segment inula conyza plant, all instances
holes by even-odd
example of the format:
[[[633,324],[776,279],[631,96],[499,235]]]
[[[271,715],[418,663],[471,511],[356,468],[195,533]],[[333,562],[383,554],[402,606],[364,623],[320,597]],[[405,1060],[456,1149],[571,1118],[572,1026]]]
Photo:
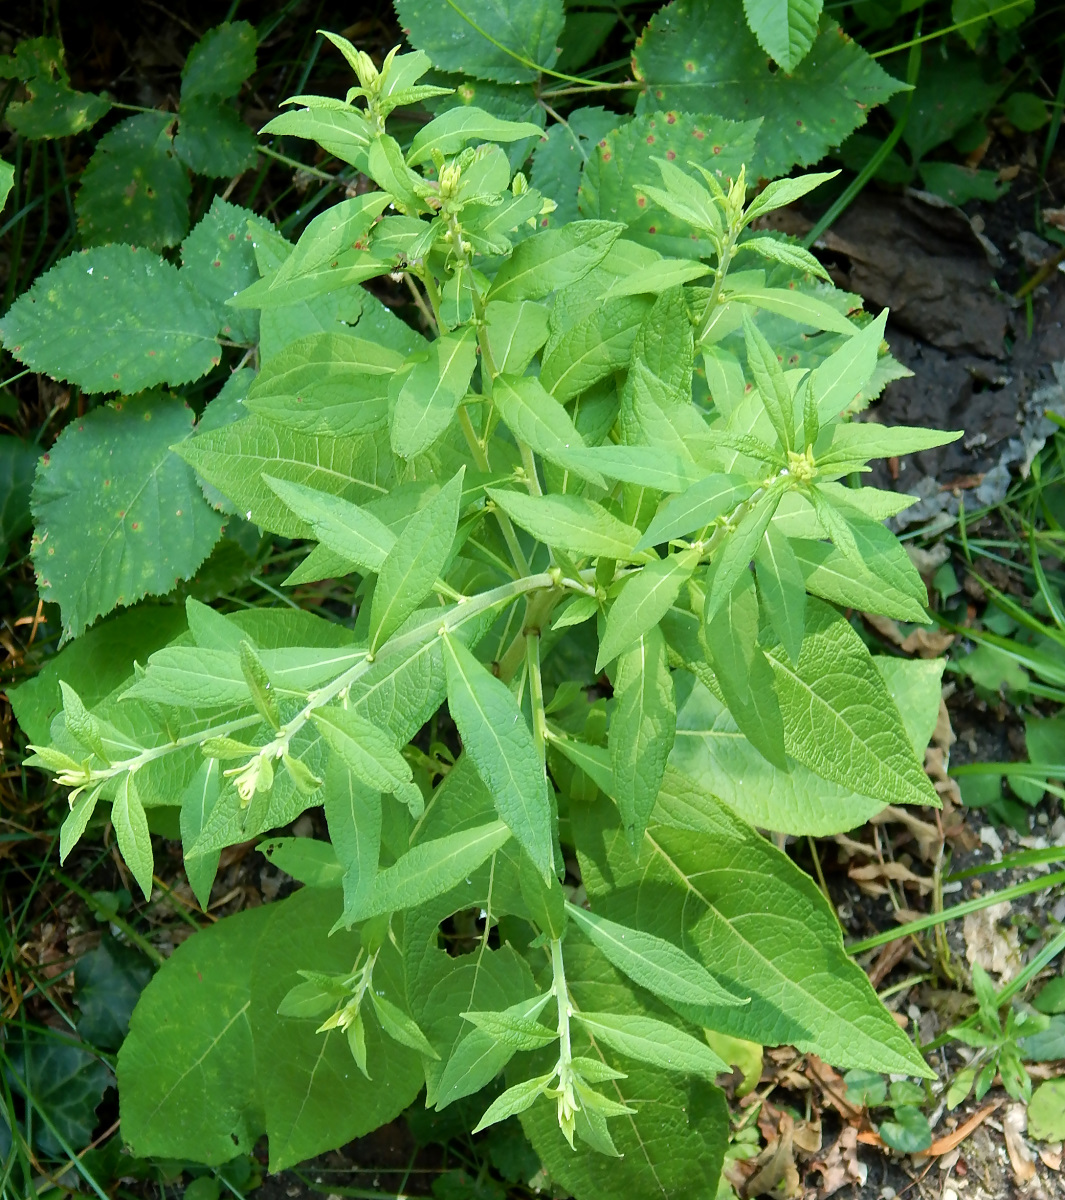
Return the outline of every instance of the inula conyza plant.
[[[305,885],[287,899],[222,919],[182,944],[144,992],[118,1062],[123,1136],[136,1152],[221,1164],[267,1133],[274,1170],[387,1123],[419,1097],[438,1110],[478,1092],[479,1130],[516,1114],[551,1176],[579,1197],[715,1196],[729,1124],[719,1077],[733,1039],[811,1050],[838,1067],[929,1077],[921,1057],[844,950],[838,921],[816,886],[758,829],[804,835],[849,829],[886,805],[938,803],[921,761],[938,708],[940,663],[873,657],[845,613],[853,609],[924,622],[925,585],[884,522],[910,498],[858,484],[870,460],[936,446],[957,436],[850,419],[898,370],[883,341],[885,321],[834,288],[812,255],[756,223],[825,180],[815,174],[750,188],[742,140],[710,144],[671,112],[645,114],[647,152],[622,182],[658,225],[640,229],[612,220],[586,168],[578,221],[550,220],[557,206],[512,169],[506,148],[542,130],[462,104],[427,122],[405,148],[386,131],[391,110],[437,98],[425,53],[390,54],[381,68],[336,37],[358,80],[344,101],[301,95],[266,131],[313,139],[374,182],[313,218],[294,247],[254,215],[219,200],[183,242],[180,268],[143,249],[111,244],[65,258],[0,321],[4,343],[27,364],[95,390],[140,393],[73,422],[37,473],[35,564],[73,636],[113,605],[165,590],[197,568],[227,520],[317,542],[286,582],[358,578],[358,614],[348,626],[282,605],[224,614],[192,599],[118,683],[62,672],[62,704],[32,760],[70,789],[62,855],[107,815],[126,863],[147,897],[153,885],[149,811],[178,806],[189,883],[206,904],[221,852],[323,807],[329,839],[279,837],[260,843],[275,864]],[[166,389],[205,374],[220,355],[219,331],[248,352],[199,419]],[[425,333],[403,324],[362,284],[390,276],[415,294]],[[95,537],[119,513],[123,542]]]

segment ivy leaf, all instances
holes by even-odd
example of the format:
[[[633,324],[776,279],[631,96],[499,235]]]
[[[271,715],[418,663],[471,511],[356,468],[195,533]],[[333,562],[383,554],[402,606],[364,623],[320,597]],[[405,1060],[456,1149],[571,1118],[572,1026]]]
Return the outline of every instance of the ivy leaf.
[[[865,121],[868,110],[886,100],[903,86],[884,72],[857,44],[843,36],[835,22],[825,20],[806,57],[790,72],[768,72],[764,52],[746,25],[741,0],[721,0],[711,10],[697,0],[675,0],[652,17],[634,53],[635,69],[645,85],[637,109],[675,107],[690,111],[715,113],[740,121],[753,112],[764,117],[758,136],[757,172],[771,178],[785,173],[792,165],[813,163]]]
[[[393,451],[404,458],[411,458],[431,447],[450,425],[459,403],[466,392],[476,363],[476,333],[471,325],[457,333],[444,335],[408,359],[409,369],[397,371],[389,390],[389,397],[394,406],[391,424]]]
[[[82,241],[89,246],[120,242],[155,249],[178,244],[188,228],[189,176],[173,149],[174,118],[170,113],[152,112],[131,116],[101,137],[83,173],[75,204]]]
[[[153,975],[153,965],[138,951],[105,934],[96,948],[78,958],[74,969],[75,1000],[80,1011],[77,1023],[78,1034],[92,1046],[107,1050],[117,1050],[128,1032],[129,1020],[139,996]]]
[[[940,807],[938,797],[911,746],[898,711],[863,642],[847,621],[828,606],[815,600],[808,604],[805,636],[797,665],[793,667],[774,652],[769,653],[784,722],[786,752],[821,776],[888,804],[922,804]]]
[[[655,803],[668,757],[673,745],[676,725],[676,705],[664,640],[660,629],[656,626],[645,632],[634,645],[619,657],[614,684],[614,707],[611,715],[608,739],[614,782],[614,794],[630,844],[639,843]]]
[[[375,654],[378,648],[424,601],[449,558],[456,533],[464,472],[464,467],[442,488],[436,497],[411,517],[399,539],[382,562],[371,605],[369,629],[370,653]]]
[[[41,594],[60,605],[65,630],[73,637],[114,606],[131,604],[147,594],[167,594],[180,579],[188,578],[208,555],[221,533],[221,519],[206,503],[190,468],[169,450],[190,436],[194,414],[177,398],[151,395],[98,409],[67,426],[48,455],[41,460],[33,493],[33,509],[37,527],[34,556]]]
[[[23,293],[0,320],[0,334],[7,349],[30,368],[76,384],[87,392],[137,392],[160,383],[176,384],[198,379],[219,362],[220,349],[215,339],[215,319],[210,309],[173,267],[154,254],[125,245],[112,245],[78,252],[61,261]]]
[[[463,746],[491,794],[498,811],[546,880],[550,878],[554,868],[554,846],[551,805],[543,763],[515,698],[506,685],[487,670],[462,643],[450,636],[442,637],[449,709],[462,737]]]
[[[649,1017],[580,1011],[575,1014],[577,1020],[599,1041],[625,1055],[664,1070],[702,1076],[711,1082],[720,1074],[729,1070],[728,1065],[703,1042],[673,1025]]]
[[[749,1002],[725,990],[698,961],[674,944],[644,930],[627,927],[568,902],[565,907],[572,919],[614,967],[657,996],[697,1009],[711,1005],[742,1006]]]
[[[410,43],[428,54],[435,67],[508,84],[537,80],[539,68],[551,68],[556,60],[565,18],[562,0],[532,0],[515,7],[504,0],[457,0],[442,5],[434,0],[397,0],[397,15]]]

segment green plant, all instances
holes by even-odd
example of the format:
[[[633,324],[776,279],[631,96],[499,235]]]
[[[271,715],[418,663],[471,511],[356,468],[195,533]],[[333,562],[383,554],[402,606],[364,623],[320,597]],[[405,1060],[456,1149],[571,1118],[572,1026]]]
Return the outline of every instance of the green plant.
[[[872,459],[935,446],[957,435],[849,421],[897,369],[882,343],[886,313],[873,320],[794,242],[752,230],[752,221],[818,186],[824,174],[771,183],[749,200],[744,165],[757,131],[720,121],[721,142],[670,110],[620,123],[604,144],[628,149],[630,170],[608,149],[583,171],[582,197],[596,217],[550,225],[557,205],[513,170],[505,150],[542,131],[469,104],[445,109],[403,146],[386,131],[394,109],[441,98],[426,53],[390,54],[381,67],[336,37],[359,82],[343,101],[304,96],[266,131],[313,138],[364,172],[379,189],[344,199],[311,221],[294,247],[254,214],[218,199],[182,244],[181,266],[122,244],[86,250],[53,267],[0,320],[5,346],[23,362],[96,392],[138,392],[71,422],[38,470],[34,553],[43,593],[59,603],[67,633],[195,571],[228,520],[318,542],[286,582],[352,577],[358,613],[351,628],[290,606],[222,613],[204,604],[121,614],[78,639],[12,701],[42,765],[71,791],[61,854],[108,815],[127,866],[147,897],[154,867],[149,822],[177,813],[191,887],[206,902],[221,851],[323,806],[329,839],[268,838],[263,852],[305,887],[286,900],[223,919],[182,944],[144,991],[117,1062],[124,1136],[138,1153],[223,1164],[268,1132],[273,1170],[388,1122],[420,1093],[438,1110],[488,1088],[478,1129],[516,1114],[550,1174],[581,1197],[679,1188],[714,1195],[727,1139],[727,1109],[713,1079],[727,1068],[701,1030],[761,1044],[790,1042],[842,1066],[929,1077],[930,1072],[844,951],[836,918],[815,885],[753,827],[803,834],[848,829],[884,804],[939,803],[919,760],[939,707],[939,664],[873,658],[840,607],[924,621],[926,589],[883,521],[909,498],[847,484]],[[224,327],[238,344],[232,372],[198,418],[170,391],[219,367]],[[390,276],[415,294],[428,337],[401,322],[361,283]]]
[[[848,1072],[844,1077],[847,1087],[847,1101],[873,1110],[889,1108],[890,1116],[880,1120],[877,1131],[886,1145],[902,1153],[915,1154],[928,1149],[932,1142],[931,1128],[922,1108],[926,1102],[925,1089],[907,1080],[898,1080],[888,1084],[881,1075],[859,1069]]]

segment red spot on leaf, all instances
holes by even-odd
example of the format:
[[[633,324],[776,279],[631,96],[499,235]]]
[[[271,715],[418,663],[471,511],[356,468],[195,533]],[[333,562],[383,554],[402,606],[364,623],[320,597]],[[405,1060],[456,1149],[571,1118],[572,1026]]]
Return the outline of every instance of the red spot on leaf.
[[[647,232],[650,234],[655,234],[656,232],[656,227],[654,226],[650,226]]]
[[[651,134],[647,136],[646,140],[649,145],[655,142],[655,135]]]
[[[676,156],[675,151],[671,150],[667,150],[666,154],[666,158],[669,162],[675,160]]]
[[[675,124],[676,120],[676,115],[673,111],[666,114],[666,120],[669,125]]]
[[[639,207],[644,207],[646,204],[646,198],[642,196],[637,196],[636,202]]]

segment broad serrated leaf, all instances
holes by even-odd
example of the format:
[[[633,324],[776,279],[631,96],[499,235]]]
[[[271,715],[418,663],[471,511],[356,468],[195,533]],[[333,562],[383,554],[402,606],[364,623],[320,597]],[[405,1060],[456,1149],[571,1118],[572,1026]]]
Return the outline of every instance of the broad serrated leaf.
[[[897,709],[863,642],[847,621],[821,602],[811,601],[807,609],[806,632],[798,662],[793,668],[782,656],[770,655],[785,729],[787,753],[819,775],[888,804],[922,804],[939,807],[938,797],[910,744]]]
[[[552,124],[533,150],[532,180],[535,187],[545,196],[553,200],[558,207],[546,217],[550,227],[559,227],[579,218],[577,200],[581,172],[585,163],[594,152],[594,146],[619,124],[619,115],[599,107],[582,107],[571,110],[567,115],[565,123]],[[567,22],[572,25],[575,16],[571,11]]]
[[[712,1005],[743,1006],[748,1002],[725,990],[700,963],[675,944],[642,929],[631,928],[567,902],[567,911],[578,927],[618,970],[655,995],[697,1009]]]
[[[465,394],[476,363],[476,336],[473,327],[467,327],[456,333],[443,336],[409,359],[410,369],[398,371],[388,391],[394,406],[391,419],[391,444],[395,453],[407,459],[423,452],[439,439],[452,421],[460,401]]]
[[[608,1013],[578,1012],[575,1017],[596,1039],[627,1057],[648,1063],[658,1068],[679,1073],[697,1075],[713,1082],[717,1075],[729,1070],[728,1065],[702,1041],[668,1023],[649,1017]]]
[[[336,888],[341,884],[342,870],[333,847],[329,842],[310,837],[292,837],[288,838],[273,838],[260,843],[258,847],[270,863],[297,881],[309,887]]]
[[[449,710],[459,730],[465,750],[491,794],[497,810],[546,880],[551,876],[554,860],[551,805],[544,765],[514,694],[484,667],[462,643],[448,635],[442,639],[446,672]]]
[[[205,96],[228,98],[237,94],[241,86],[255,70],[257,37],[254,27],[248,21],[222,22],[208,31],[191,48],[182,71],[181,92],[182,99]]]
[[[639,538],[639,531],[621,521],[598,503],[573,495],[547,495],[534,497],[517,492],[490,487],[485,489],[490,498],[515,522],[545,544],[579,555],[599,555],[609,558],[626,560],[632,557]]]
[[[441,4],[434,0],[397,0],[397,15],[411,44],[427,53],[435,66],[444,71],[454,71],[508,84],[532,81],[537,78],[539,68],[550,68],[556,60],[564,21],[563,0],[534,0],[517,7],[500,0],[464,0],[460,3]]]
[[[197,379],[218,363],[221,351],[215,339],[216,323],[212,310],[172,266],[150,252],[121,244],[81,251],[61,261],[21,295],[0,321],[0,337],[11,354],[34,370],[77,384],[86,392],[122,392],[130,394],[161,383],[177,384]]]
[[[241,174],[256,163],[257,135],[243,122],[234,104],[211,97],[181,99],[178,130],[174,142],[174,153],[193,172],[218,178],[225,178]]]
[[[614,794],[626,833],[633,845],[638,844],[655,803],[668,756],[672,748],[676,724],[675,699],[664,640],[660,629],[656,626],[647,630],[632,647],[620,655],[614,681],[614,704],[607,736],[614,782]]]
[[[188,204],[191,187],[187,171],[174,152],[174,115],[155,111],[130,117],[101,137],[83,173],[75,204],[82,241],[90,246],[121,242],[154,249],[178,244],[188,228]]]
[[[221,534],[221,518],[206,504],[192,470],[169,449],[190,436],[194,414],[177,398],[150,395],[97,410],[69,424],[39,466],[33,492],[33,508],[36,524],[34,559],[41,594],[60,605],[65,629],[73,636],[117,605],[130,605],[147,594],[167,594],[179,580],[188,578],[208,555]]]
[[[431,501],[413,515],[404,528],[402,535],[382,562],[372,600],[368,633],[371,655],[422,604],[449,557],[456,533],[464,472],[462,468]]]
[[[771,178],[784,173],[793,165],[815,162],[865,122],[867,111],[890,97],[902,87],[831,21],[825,20],[806,57],[790,73],[766,71],[765,53],[746,25],[741,0],[720,0],[710,9],[697,0],[676,0],[659,11],[648,24],[635,51],[634,63],[645,88],[637,109],[672,107],[699,112],[714,112],[740,121],[755,113],[763,118],[757,145],[757,172]]]
[[[227,307],[224,302],[259,278],[253,242],[264,224],[249,211],[216,197],[207,213],[181,243],[182,277],[214,310],[220,334],[230,340],[250,344],[258,338],[258,314]]]
[[[634,577],[629,579],[607,613],[607,619],[596,662],[597,672],[658,623],[672,605],[698,561],[698,552],[693,550],[671,555],[647,565]]]

